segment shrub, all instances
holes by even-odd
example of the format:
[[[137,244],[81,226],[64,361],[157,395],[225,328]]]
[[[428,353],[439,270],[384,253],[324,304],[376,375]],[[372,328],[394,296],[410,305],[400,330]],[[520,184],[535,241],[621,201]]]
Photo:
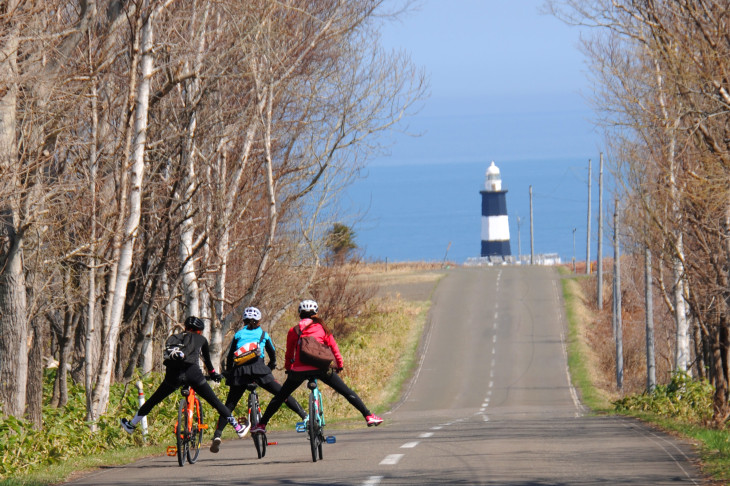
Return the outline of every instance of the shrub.
[[[653,393],[644,393],[640,395],[629,396],[613,402],[617,412],[635,411],[648,412],[662,416],[674,418],[691,423],[706,424],[711,420],[713,413],[713,397],[714,389],[710,382],[694,380],[686,373],[677,373],[673,375],[669,384],[657,386]]]

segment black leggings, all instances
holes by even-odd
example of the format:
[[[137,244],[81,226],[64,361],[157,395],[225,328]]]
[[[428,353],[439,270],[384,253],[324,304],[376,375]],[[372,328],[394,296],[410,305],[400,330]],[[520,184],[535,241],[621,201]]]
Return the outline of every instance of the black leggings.
[[[343,396],[365,417],[371,414],[369,410],[357,394],[349,388],[339,376],[339,375],[333,372],[321,371],[310,371],[298,372],[290,371],[280,391],[276,394],[267,407],[261,419],[261,424],[266,425],[270,419],[278,410],[282,404],[285,398],[290,396],[303,382],[307,381],[310,377],[318,379],[332,388],[339,394]]]
[[[232,414],[247,388],[247,385],[231,385],[225,404]],[[267,376],[252,376],[252,382],[256,382],[259,386],[273,395],[278,394],[283,386],[274,379],[263,379]],[[285,404],[302,418],[306,418],[306,413],[299,403],[292,396],[288,396],[285,401]],[[226,424],[226,417],[220,415],[214,435],[219,437]]]
[[[161,402],[167,397],[183,385],[188,385],[195,390],[195,392],[212,406],[221,414],[227,418],[232,416],[230,412],[222,402],[217,397],[212,389],[207,383],[200,369],[197,365],[192,365],[186,368],[178,369],[168,367],[163,381],[157,389],[143,405],[138,410],[137,415],[142,416],[148,415],[152,408]],[[227,422],[231,423],[230,418]]]

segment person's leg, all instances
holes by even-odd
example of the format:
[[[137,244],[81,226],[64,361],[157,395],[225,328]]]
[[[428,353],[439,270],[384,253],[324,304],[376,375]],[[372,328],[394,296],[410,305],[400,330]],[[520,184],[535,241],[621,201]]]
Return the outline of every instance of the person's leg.
[[[246,387],[237,385],[230,385],[229,393],[226,399],[225,407],[229,410],[231,415],[234,415],[234,411],[240,399],[245,391]],[[220,413],[210,448],[211,453],[218,453],[222,442],[221,438],[223,430],[228,421],[228,415],[225,416]]]
[[[324,373],[318,378],[333,389],[339,394],[346,398],[348,402],[356,408],[364,417],[368,417],[371,413],[359,396],[345,384],[345,383],[334,371],[329,373]]]
[[[257,379],[258,384],[264,389],[275,396],[281,391],[282,385],[274,378],[272,374],[261,376]],[[303,419],[306,418],[307,414],[301,406],[291,394],[286,399],[284,403],[292,410]]]
[[[177,389],[177,385],[164,380],[157,389],[144,404],[140,407],[132,421],[134,425],[143,417],[149,414],[149,413],[156,405],[160,403]]]
[[[179,379],[177,372],[172,372],[168,370],[163,381],[157,389],[144,404],[140,407],[131,421],[124,418],[121,419],[121,424],[125,431],[129,433],[133,433],[137,425],[153,408],[176,390],[179,385],[178,383]]]
[[[231,415],[233,415],[235,408],[239,402],[245,391],[246,387],[237,385],[231,385],[225,404],[226,408],[229,410]],[[225,426],[228,422],[227,419],[228,415],[219,415],[215,432],[214,433],[214,437],[220,437]]]
[[[287,397],[289,397],[303,382],[306,378],[306,373],[290,372],[280,390],[275,394],[265,411],[259,424],[260,426],[265,427],[270,419],[280,407]]]
[[[234,428],[241,439],[245,434],[243,427],[239,425],[236,419],[231,412],[220,400],[206,381],[200,369],[196,366],[191,366],[186,372],[185,380],[195,391],[201,397],[217,410],[219,414],[225,416],[229,424]]]

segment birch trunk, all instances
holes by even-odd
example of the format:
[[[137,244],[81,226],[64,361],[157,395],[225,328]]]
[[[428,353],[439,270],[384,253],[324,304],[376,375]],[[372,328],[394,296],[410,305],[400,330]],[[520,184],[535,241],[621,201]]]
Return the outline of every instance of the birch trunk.
[[[228,184],[225,193],[225,201],[221,219],[218,224],[221,231],[217,240],[216,253],[219,257],[218,264],[219,270],[216,275],[215,286],[216,297],[215,302],[215,317],[219,324],[218,326],[212,326],[210,344],[211,358],[214,364],[219,364],[223,350],[223,338],[231,327],[231,320],[223,319],[223,310],[226,294],[226,282],[228,258],[230,251],[230,226],[236,200],[239,196],[239,189],[244,171],[248,163],[250,151],[257,131],[257,123],[251,123],[246,132],[244,146],[241,157]],[[219,158],[220,162],[218,174],[227,174],[225,150]],[[243,304],[247,307],[252,300],[248,297]]]
[[[689,371],[690,353],[688,308],[685,299],[686,287],[684,261],[684,244],[681,230],[682,220],[679,200],[680,196],[677,186],[676,147],[677,142],[676,135],[677,129],[680,122],[679,117],[675,117],[672,123],[665,96],[664,77],[659,62],[655,59],[654,64],[659,104],[661,109],[664,125],[664,130],[669,142],[667,154],[667,168],[670,187],[671,214],[675,229],[672,234],[674,250],[671,259],[673,287],[672,291],[675,325],[676,329],[675,342],[675,371]]]
[[[145,165],[144,157],[145,153],[151,78],[153,71],[153,25],[155,14],[165,7],[160,7],[151,13],[142,26],[141,37],[140,79],[135,104],[133,137],[134,141],[130,163],[128,204],[128,212],[122,236],[114,288],[109,307],[109,329],[104,341],[101,357],[101,362],[92,400],[92,417],[96,420],[105,412],[108,401],[115,356],[126,296],[126,289],[130,274],[133,253],[141,212],[142,187]],[[150,2],[145,1],[145,8]]]
[[[3,413],[19,417],[24,413],[26,404],[26,385],[28,374],[28,355],[27,351],[28,329],[26,285],[23,264],[24,233],[22,228],[20,196],[16,171],[18,163],[16,132],[16,122],[17,86],[14,81],[18,73],[17,54],[19,33],[16,26],[9,25],[6,35],[0,39],[0,78],[2,82],[0,92],[0,170],[10,176],[0,183],[3,205],[0,210],[0,304],[0,398]],[[3,10],[12,12],[17,6],[17,0],[10,0]]]

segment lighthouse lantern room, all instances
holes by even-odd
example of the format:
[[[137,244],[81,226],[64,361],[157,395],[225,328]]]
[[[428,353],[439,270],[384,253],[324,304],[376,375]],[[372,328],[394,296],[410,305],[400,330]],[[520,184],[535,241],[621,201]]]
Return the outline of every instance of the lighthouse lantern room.
[[[507,190],[502,190],[502,184],[500,171],[493,160],[486,172],[484,189],[480,191],[482,198],[481,239],[481,257],[496,256],[511,256],[509,227],[506,204],[506,196]]]

